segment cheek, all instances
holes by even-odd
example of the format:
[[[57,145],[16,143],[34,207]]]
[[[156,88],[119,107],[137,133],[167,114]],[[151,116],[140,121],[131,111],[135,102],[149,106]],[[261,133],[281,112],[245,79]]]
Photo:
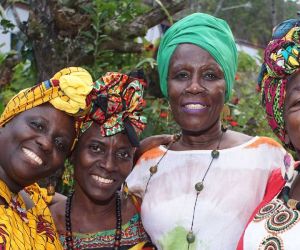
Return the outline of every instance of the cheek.
[[[287,132],[292,143],[295,147],[299,149],[300,147],[300,111],[296,112],[293,112],[295,113],[288,115],[285,119],[285,123],[287,131]]]
[[[120,171],[120,176],[125,180],[130,173],[132,169],[132,163],[124,163],[124,161],[121,165],[120,169],[119,167]]]
[[[184,91],[185,87],[185,86],[184,82],[179,82],[181,83],[176,82],[176,83],[170,80],[168,83],[168,95],[171,100],[171,98],[175,98],[177,97]]]

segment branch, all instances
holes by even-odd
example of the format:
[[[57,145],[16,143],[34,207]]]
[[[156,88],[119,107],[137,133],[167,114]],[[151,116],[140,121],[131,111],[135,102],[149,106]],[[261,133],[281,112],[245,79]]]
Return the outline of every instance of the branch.
[[[144,48],[143,44],[135,43],[130,41],[130,42],[123,41],[114,39],[111,40],[100,44],[99,49],[100,50],[112,50],[117,52],[130,53],[141,53],[144,49]]]
[[[148,29],[160,23],[167,18],[166,12],[159,6],[154,8],[147,13],[137,17],[131,23],[127,24],[122,24],[115,22],[117,21],[112,21],[107,28],[109,30],[109,35],[113,37],[117,37],[119,39],[126,40],[130,38],[140,37],[145,36]],[[170,15],[172,15],[183,9],[188,1],[186,0],[181,1],[179,0],[171,0],[167,2],[169,3],[165,3],[165,7],[168,11]]]

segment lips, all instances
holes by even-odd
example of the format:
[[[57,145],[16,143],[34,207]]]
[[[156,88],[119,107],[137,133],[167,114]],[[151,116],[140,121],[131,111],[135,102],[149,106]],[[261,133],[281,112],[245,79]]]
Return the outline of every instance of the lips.
[[[114,179],[106,178],[102,177],[98,175],[91,175],[92,177],[97,183],[102,184],[110,184],[114,182],[115,181]]]
[[[35,165],[41,166],[43,163],[42,159],[35,153],[32,151],[26,148],[22,148],[22,150],[27,158],[31,160],[34,164],[35,162]]]
[[[208,108],[208,106],[202,103],[198,102],[194,102],[192,103],[186,103],[182,105],[182,107],[185,112],[197,112],[202,111]]]

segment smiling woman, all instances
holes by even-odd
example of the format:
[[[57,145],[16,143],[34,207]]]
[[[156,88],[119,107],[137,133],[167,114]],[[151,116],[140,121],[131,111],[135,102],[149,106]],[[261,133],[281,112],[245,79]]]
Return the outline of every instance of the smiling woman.
[[[291,19],[283,22],[274,28],[272,38],[265,50],[263,62],[259,79],[259,84],[262,94],[262,103],[265,109],[270,127],[283,144],[295,152],[299,161],[300,154],[300,57],[299,59],[300,47],[299,39],[300,35],[300,19]],[[238,250],[267,249],[281,249],[296,250],[300,249],[299,235],[300,229],[300,183],[299,172],[300,174],[299,162],[294,163],[287,158],[279,173],[271,179],[267,194],[265,198],[255,210],[251,218],[239,243]]]
[[[61,70],[54,77],[31,88],[23,90],[10,100],[0,118],[0,147],[1,151],[0,160],[0,249],[61,249],[50,211],[47,206],[51,199],[35,182],[44,177],[48,176],[64,165],[64,161],[70,153],[80,126],[79,118],[87,110],[86,97],[92,89],[92,79],[88,72],[81,68],[74,67]]]
[[[121,195],[119,191],[126,178],[133,168],[133,158],[135,150],[139,145],[136,134],[144,130],[146,119],[141,115],[143,99],[143,81],[123,74],[110,72],[95,82],[92,94],[92,107],[84,121],[78,143],[72,155],[72,160],[74,167],[75,187],[68,199],[54,204],[51,209],[64,249],[70,250],[75,249],[93,249],[104,250],[117,249],[124,250],[128,249],[137,250],[143,249],[148,250],[155,249],[142,225],[139,213],[139,204],[134,196],[125,197]]]
[[[197,249],[234,250],[252,209],[263,199],[268,180],[273,170],[284,164],[284,158],[287,152],[276,142],[268,137],[254,137],[221,128],[221,113],[225,102],[230,100],[237,64],[237,52],[234,39],[230,29],[225,21],[203,13],[195,13],[180,20],[168,29],[161,41],[157,57],[161,89],[164,95],[168,97],[173,117],[180,127],[181,133],[166,147],[161,145],[144,153],[127,179],[129,190],[143,199],[141,210],[143,225],[158,249],[169,250],[190,250]]]

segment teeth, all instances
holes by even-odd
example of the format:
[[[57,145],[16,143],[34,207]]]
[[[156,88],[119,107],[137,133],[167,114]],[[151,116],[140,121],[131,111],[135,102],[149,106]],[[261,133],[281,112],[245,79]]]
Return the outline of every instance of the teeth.
[[[101,183],[109,184],[113,182],[114,180],[111,179],[107,179],[96,175],[92,175],[92,178],[98,182]]]
[[[22,149],[26,156],[28,156],[31,160],[35,161],[38,165],[42,165],[43,162],[42,159],[33,152],[25,148],[22,148]]]
[[[200,105],[202,104],[188,104],[184,106],[189,109],[202,109],[206,107],[207,106]]]

